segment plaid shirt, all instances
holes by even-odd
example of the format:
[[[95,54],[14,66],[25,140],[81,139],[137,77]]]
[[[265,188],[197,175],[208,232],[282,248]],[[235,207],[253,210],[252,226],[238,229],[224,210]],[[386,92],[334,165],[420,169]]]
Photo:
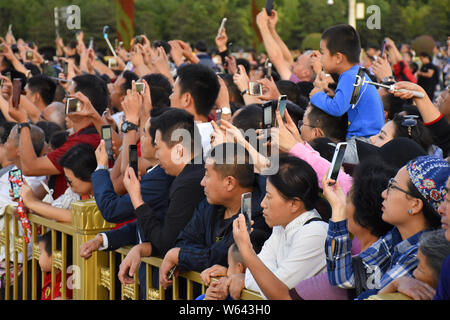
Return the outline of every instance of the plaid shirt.
[[[367,288],[379,290],[395,279],[408,274],[412,275],[412,273],[418,264],[417,257],[418,244],[422,231],[405,240],[402,240],[398,228],[394,228],[364,251],[359,254],[368,274],[367,282]],[[328,233],[325,247],[327,258],[327,268],[330,284],[344,288],[353,288],[355,284],[352,266],[351,245],[351,241],[347,227],[347,221],[345,220],[336,223],[330,220]]]

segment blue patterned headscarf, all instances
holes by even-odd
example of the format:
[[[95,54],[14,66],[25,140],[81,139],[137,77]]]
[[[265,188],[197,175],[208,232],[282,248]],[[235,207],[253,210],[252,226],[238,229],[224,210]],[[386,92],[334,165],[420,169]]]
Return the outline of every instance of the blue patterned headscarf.
[[[446,191],[445,189],[446,183],[450,175],[450,165],[443,159],[432,156],[422,156],[409,162],[406,167],[407,171],[412,182],[421,194],[436,211],[446,196]]]

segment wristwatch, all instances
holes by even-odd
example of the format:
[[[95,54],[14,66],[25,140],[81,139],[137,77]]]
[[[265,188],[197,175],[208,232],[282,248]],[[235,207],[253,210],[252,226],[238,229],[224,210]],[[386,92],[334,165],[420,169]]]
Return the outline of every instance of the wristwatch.
[[[134,130],[138,131],[139,129],[139,127],[135,124],[128,121],[124,121],[121,126],[121,131],[124,133],[126,133],[132,130]]]
[[[249,91],[250,90],[246,89],[240,93],[242,97],[243,96],[246,94],[248,94]]]
[[[106,166],[102,165],[98,165],[96,169],[95,170],[95,171],[100,170],[108,169]]]
[[[21,129],[25,127],[29,127],[27,128],[31,129],[31,127],[29,123],[27,122],[23,122],[25,123],[19,123],[18,126],[18,131],[20,134]]]

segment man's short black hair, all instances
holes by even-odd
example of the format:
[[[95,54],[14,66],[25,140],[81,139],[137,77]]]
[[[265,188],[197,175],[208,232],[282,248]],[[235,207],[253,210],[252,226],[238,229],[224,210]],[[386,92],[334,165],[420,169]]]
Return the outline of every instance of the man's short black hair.
[[[340,53],[344,55],[350,63],[359,63],[361,51],[361,47],[359,35],[355,29],[351,25],[342,24],[340,25],[332,26],[323,32],[322,36],[322,40],[326,40],[326,45],[331,55],[335,55],[336,53]]]
[[[127,90],[132,88],[132,81],[138,81],[139,78],[134,72],[127,70],[122,73],[122,78],[126,80],[125,81],[122,85],[121,88],[123,94],[126,95],[127,91]]]
[[[340,117],[335,117],[328,114],[311,104],[309,106],[311,110],[308,115],[308,119],[310,123],[310,125],[319,128],[324,132],[325,136],[334,140],[339,141],[345,141],[348,128],[348,117],[346,114]]]
[[[28,79],[28,86],[29,90],[33,93],[39,93],[43,100],[46,105],[50,104],[53,100],[55,95],[56,88],[56,84],[52,79],[45,75],[39,74]]]
[[[63,167],[70,169],[78,179],[86,182],[90,182],[92,173],[94,172],[97,166],[97,162],[95,154],[95,150],[90,144],[84,143],[79,143],[71,148],[59,159],[58,163]]]
[[[206,53],[208,49],[206,44],[205,42],[200,40],[201,41],[199,41],[195,44],[194,48],[203,53]]]
[[[193,115],[182,109],[170,108],[159,116],[151,119],[151,129],[155,131],[155,132],[159,130],[161,134],[161,139],[165,144],[171,148],[181,142],[185,148],[190,149],[193,156],[200,154],[202,149],[201,138],[198,128],[195,124]],[[187,132],[190,141],[184,141],[183,137],[187,137],[182,134]],[[180,132],[177,135],[176,130],[185,130],[185,132]],[[178,140],[174,140],[177,136]]]
[[[249,188],[253,186],[255,178],[253,162],[249,153],[242,145],[235,143],[225,143],[215,146],[208,154],[207,159],[211,159],[215,162],[213,168],[224,178],[230,176],[234,177],[238,182],[239,185],[244,188]]]
[[[154,108],[161,108],[170,106],[170,96],[172,92],[172,86],[169,81],[164,75],[157,73],[143,76],[142,78],[147,82],[150,87],[150,92],[151,96],[152,104]]]
[[[109,103],[109,93],[106,82],[98,76],[89,74],[85,74],[83,75],[77,76],[72,79],[76,84],[75,88],[75,92],[79,91],[85,95],[90,101],[93,106],[100,115],[102,115]]]
[[[181,94],[188,93],[192,95],[195,104],[195,108],[197,113],[207,117],[210,113],[218,96],[220,85],[217,76],[213,70],[205,65],[197,64],[189,64],[178,69],[178,77],[181,90]]]

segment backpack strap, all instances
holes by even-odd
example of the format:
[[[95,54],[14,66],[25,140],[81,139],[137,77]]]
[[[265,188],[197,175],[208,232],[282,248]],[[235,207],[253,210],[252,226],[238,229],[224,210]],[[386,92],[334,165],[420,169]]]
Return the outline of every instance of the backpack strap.
[[[304,223],[304,226],[312,222],[317,221],[324,221],[320,218],[314,217],[316,218],[313,218],[309,220]]]

